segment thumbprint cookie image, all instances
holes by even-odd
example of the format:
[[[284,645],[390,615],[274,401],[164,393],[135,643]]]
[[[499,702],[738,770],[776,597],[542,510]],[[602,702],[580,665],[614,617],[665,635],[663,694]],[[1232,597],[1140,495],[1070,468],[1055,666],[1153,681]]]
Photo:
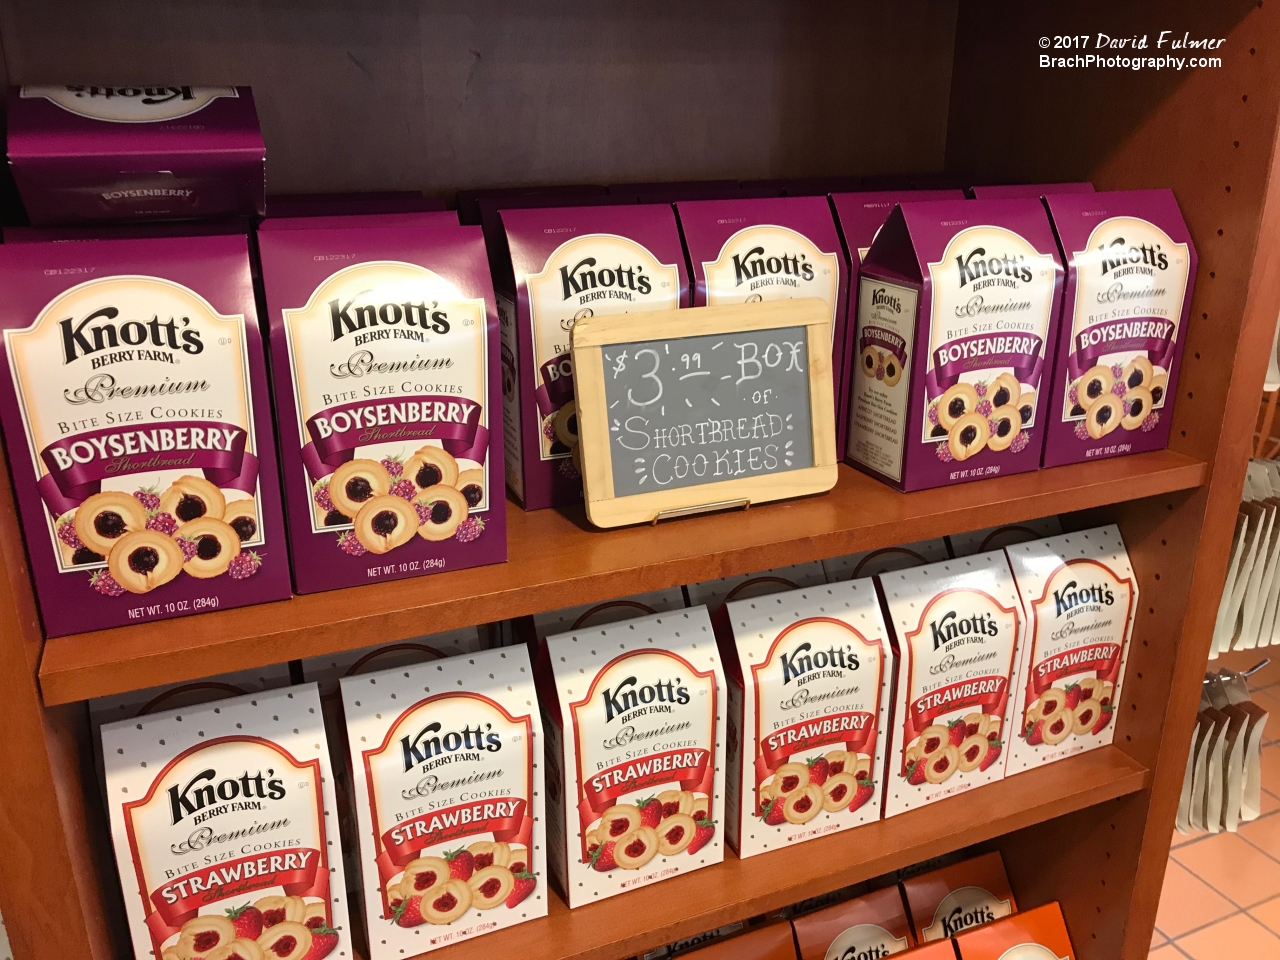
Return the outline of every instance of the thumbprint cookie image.
[[[781,765],[758,786],[759,814],[765,825],[781,826],[785,823],[797,825],[807,823],[820,813],[853,812],[862,807],[874,793],[874,782],[871,778],[872,759],[870,755],[836,749],[822,755],[811,757],[803,762],[792,761]]]
[[[328,924],[329,908],[325,900],[292,896],[267,896],[227,910],[224,915],[210,914],[194,916],[182,925],[175,942],[163,948],[161,960],[305,960],[320,960],[333,952],[340,942],[341,934]]]
[[[987,714],[974,712],[944,724],[935,723],[925,728],[918,737],[907,746],[905,753],[906,764],[904,777],[910,785],[939,784],[946,782],[954,775],[972,772],[984,772],[1000,758],[1003,744],[999,736],[1001,718]]]
[[[657,856],[670,857],[695,854],[713,838],[715,831],[714,822],[710,819],[711,799],[706,794],[674,789],[637,799],[636,803],[620,803],[608,808],[584,835],[585,862],[597,871],[636,870],[646,865]]]
[[[1029,445],[1030,437],[1026,428],[1033,422],[1036,396],[1034,391],[1024,390],[1014,375],[1005,371],[990,381],[956,382],[928,407],[928,439],[943,441],[936,448],[937,457],[944,462],[964,461],[987,449],[997,452],[1019,453]]]
[[[1155,408],[1160,404],[1167,386],[1167,374],[1157,371],[1145,356],[1138,355],[1124,365],[1094,366],[1069,390],[1067,398],[1072,415],[1085,417],[1076,425],[1075,434],[1080,439],[1101,439],[1118,428],[1148,432],[1154,429],[1160,420],[1160,413]]]
[[[1113,717],[1114,684],[1099,678],[1085,678],[1062,687],[1053,687],[1042,693],[1026,710],[1022,735],[1028,745],[1056,745],[1066,740],[1069,735],[1081,737],[1096,736],[1106,729]]]
[[[110,597],[147,593],[184,575],[198,579],[211,579],[226,575],[238,580],[252,576],[261,568],[263,555],[243,545],[258,538],[260,522],[256,500],[238,491],[224,491],[202,477],[184,474],[160,491],[152,485],[131,492],[103,491],[90,496],[55,522],[63,563],[73,566],[98,566],[90,575],[89,585],[95,592]],[[228,494],[238,498],[227,502]]]

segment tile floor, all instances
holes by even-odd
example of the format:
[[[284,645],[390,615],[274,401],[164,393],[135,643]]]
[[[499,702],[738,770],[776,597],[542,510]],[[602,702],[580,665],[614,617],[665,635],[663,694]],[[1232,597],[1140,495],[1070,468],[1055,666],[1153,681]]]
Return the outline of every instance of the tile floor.
[[[1262,816],[1242,826],[1238,834],[1175,834],[1148,960],[1234,960],[1280,958],[1280,682],[1253,694],[1259,703],[1272,711],[1265,737],[1269,742],[1263,749],[1263,787]]]

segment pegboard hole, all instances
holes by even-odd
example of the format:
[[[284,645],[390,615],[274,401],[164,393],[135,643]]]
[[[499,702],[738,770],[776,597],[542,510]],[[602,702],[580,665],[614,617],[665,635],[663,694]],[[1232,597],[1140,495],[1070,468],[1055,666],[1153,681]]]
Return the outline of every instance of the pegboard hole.
[[[1160,574],[1156,573],[1155,575],[1154,573],[1154,579],[1158,581],[1162,578],[1161,577]]]
[[[1242,102],[1247,102],[1248,100],[1248,95],[1242,95]]]
[[[1210,271],[1210,274],[1209,274],[1211,278],[1216,278],[1216,271]]]
[[[1240,140],[1239,142],[1238,140],[1233,142],[1235,148],[1238,148],[1240,144]]]
[[[1222,228],[1217,230],[1217,235],[1221,237],[1222,235],[1223,237],[1223,232]]]

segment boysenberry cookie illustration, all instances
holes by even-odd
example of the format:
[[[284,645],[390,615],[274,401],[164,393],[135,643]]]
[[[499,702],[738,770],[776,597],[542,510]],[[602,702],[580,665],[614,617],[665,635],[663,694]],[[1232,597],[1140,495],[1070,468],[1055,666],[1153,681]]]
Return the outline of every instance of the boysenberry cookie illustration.
[[[972,384],[965,382],[957,382],[943,392],[937,405],[937,412],[940,425],[949,432],[962,417],[974,413],[979,403],[978,393]]]
[[[952,425],[948,434],[948,448],[951,455],[956,461],[963,461],[980,452],[987,444],[990,437],[990,428],[987,417],[977,413],[968,413],[956,420]]]
[[[328,486],[328,495],[335,509],[348,518],[354,518],[363,504],[374,497],[387,495],[390,487],[390,478],[385,467],[378,461],[360,458],[348,461],[340,465],[331,476]]]
[[[1103,365],[1096,365],[1088,370],[1079,380],[1076,385],[1077,405],[1087,412],[1100,399],[1111,395],[1114,382],[1114,377],[1109,366]]]
[[[116,491],[107,491],[92,495],[81,504],[74,514],[74,532],[83,545],[101,556],[109,555],[117,541],[127,533],[143,530],[146,525],[146,511],[143,505],[131,495]]]
[[[1031,423],[1034,417],[1036,400],[1036,392],[1031,390],[1021,393],[1015,405],[1020,417],[1021,424],[1025,426]]]
[[[628,870],[641,869],[658,853],[658,835],[654,828],[646,826],[639,826],[620,836],[616,842],[613,852],[614,859],[618,867]]]
[[[874,379],[876,370],[880,367],[883,362],[883,355],[873,347],[867,346],[862,351],[860,359],[860,367],[863,373],[870,378]]]
[[[990,434],[986,446],[995,451],[1006,450],[1017,436],[1022,426],[1022,419],[1017,407],[1011,405],[999,406],[992,411],[989,420]]]
[[[227,503],[221,519],[232,527],[242,543],[252,541],[257,535],[258,531],[257,508],[254,499],[240,499]]]
[[[140,530],[123,535],[116,541],[108,558],[108,570],[116,582],[128,592],[138,594],[146,593],[173,580],[183,569],[184,558],[183,551],[173,539],[156,531]]]
[[[452,537],[469,514],[469,506],[464,496],[454,487],[442,483],[421,491],[414,500],[420,522],[417,531],[418,535],[427,541],[441,541]]]
[[[554,429],[557,439],[571,450],[579,444],[576,400],[570,400],[556,412],[554,420]]]
[[[370,553],[383,554],[412,540],[418,531],[419,515],[414,505],[397,496],[388,494],[369,498],[361,507],[354,517],[354,532],[357,539]]]
[[[987,395],[994,409],[1009,405],[1016,406],[1020,397],[1021,386],[1016,377],[1009,373],[1005,372],[995,377],[988,388]]]
[[[240,539],[235,529],[220,519],[204,516],[184,524],[179,529],[178,537],[194,543],[194,549],[183,565],[183,570],[189,575],[203,580],[225,574],[231,562],[241,551]]]
[[[1115,430],[1121,423],[1123,416],[1123,407],[1120,399],[1113,394],[1108,393],[1094,401],[1086,413],[1085,425],[1088,436],[1094,439],[1100,439]]]
[[[1122,376],[1123,381],[1129,390],[1141,388],[1149,389],[1155,375],[1152,365],[1147,357],[1139,354],[1129,361],[1123,369]]]
[[[514,889],[515,879],[511,871],[505,866],[489,865],[478,869],[467,881],[471,894],[471,906],[480,910],[493,908],[504,902]]]
[[[1150,390],[1152,397],[1153,405],[1158,405],[1162,402],[1167,386],[1167,374],[1162,372],[1153,376],[1150,385]]]
[[[442,484],[453,486],[458,482],[459,472],[457,461],[451,454],[439,447],[425,445],[419,449],[405,463],[402,474],[413,482],[419,490]]]
[[[1124,402],[1127,407],[1127,412],[1120,421],[1120,425],[1127,430],[1139,429],[1154,407],[1154,400],[1150,390],[1143,387],[1129,389],[1125,395]]]
[[[160,496],[160,512],[170,514],[181,525],[203,517],[222,518],[225,510],[226,502],[223,492],[216,486],[202,477],[184,475],[175,480]]]
[[[462,495],[471,509],[478,507],[484,498],[484,470],[473,468],[459,473],[454,485]]]
[[[886,386],[891,387],[895,386],[901,380],[903,369],[896,356],[891,353],[884,355],[883,365],[884,373],[883,381]]]

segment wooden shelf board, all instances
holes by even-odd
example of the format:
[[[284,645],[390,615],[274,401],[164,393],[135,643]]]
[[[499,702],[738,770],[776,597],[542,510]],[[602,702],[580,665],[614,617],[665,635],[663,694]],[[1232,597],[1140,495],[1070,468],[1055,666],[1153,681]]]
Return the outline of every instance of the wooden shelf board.
[[[833,556],[1193,488],[1205,482],[1206,463],[1168,450],[905,494],[842,465],[837,487],[826,495],[649,526],[603,531],[588,527],[581,509],[526,512],[508,503],[508,563],[298,597],[286,601],[52,639],[46,643],[40,673],[44,703],[54,705],[284,661],[681,584]]]
[[[1143,789],[1148,783],[1148,771],[1114,745],[1036,769],[905,814],[742,862],[726,847],[724,863],[570,911],[553,892],[547,917],[451,946],[428,956],[442,960],[512,956],[525,960],[617,960],[638,955],[663,944],[760,914],[1038,823]],[[425,938],[432,928],[420,927]]]

